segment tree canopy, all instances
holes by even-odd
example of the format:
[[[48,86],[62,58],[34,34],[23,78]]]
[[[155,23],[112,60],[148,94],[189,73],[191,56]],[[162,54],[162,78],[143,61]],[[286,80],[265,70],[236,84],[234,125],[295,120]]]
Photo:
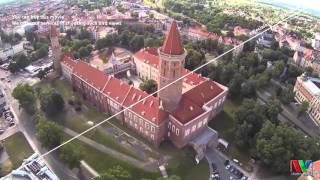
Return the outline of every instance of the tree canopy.
[[[18,84],[14,89],[12,93],[12,96],[16,99],[17,99],[20,105],[26,112],[30,114],[34,114],[36,111],[36,97],[35,93],[33,89],[30,85],[26,84]]]
[[[150,79],[146,80],[141,83],[140,82],[139,88],[144,91],[148,93],[149,94],[151,94],[157,91],[157,85],[156,81],[152,80],[153,79]]]
[[[57,114],[57,113],[62,111],[64,107],[64,101],[61,95],[53,89],[48,89],[50,90],[42,90],[40,94],[40,100],[41,110],[45,112],[47,116],[52,116]]]
[[[37,133],[37,137],[38,139],[41,143],[43,147],[49,148],[53,148],[57,146],[62,142],[63,138],[63,128],[54,122],[48,121],[42,118],[40,118],[36,127]]]
[[[62,147],[60,151],[60,157],[63,161],[67,163],[70,169],[77,168],[80,166],[80,161],[83,157],[84,155],[81,148],[79,148],[74,145],[70,143],[63,146]]]

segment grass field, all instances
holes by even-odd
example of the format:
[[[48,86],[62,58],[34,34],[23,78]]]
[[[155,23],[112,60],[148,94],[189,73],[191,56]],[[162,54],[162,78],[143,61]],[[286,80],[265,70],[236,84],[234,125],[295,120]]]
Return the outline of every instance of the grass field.
[[[132,165],[122,161],[114,157],[112,157],[89,146],[77,140],[70,142],[75,145],[78,149],[79,147],[85,155],[83,159],[100,174],[105,172],[106,170],[115,166],[118,165],[122,166],[122,167],[130,172],[132,176],[132,179],[137,179],[146,178],[155,179],[155,178],[160,176],[160,172],[156,171],[154,172],[150,171],[146,171],[135,167]],[[72,138],[70,136],[66,135],[65,134],[66,139]]]
[[[225,152],[228,157],[232,159],[237,159],[244,165],[247,170],[251,170],[250,169],[248,165],[249,159],[249,153],[242,149],[241,150],[235,145],[234,138],[235,128],[236,124],[234,114],[242,102],[238,101],[233,101],[227,100],[225,103],[224,107],[224,111],[223,111],[214,118],[209,124],[209,126],[218,131],[219,135],[219,136],[223,138],[229,142],[229,145],[227,151]]]
[[[36,86],[42,89],[49,88],[53,88],[59,92],[63,97],[65,101],[66,105],[64,112],[59,114],[54,117],[48,118],[49,120],[57,122],[63,126],[68,128],[79,133],[84,131],[91,127],[88,123],[88,121],[94,122],[94,124],[98,123],[102,121],[108,117],[107,115],[100,112],[93,106],[89,103],[84,101],[76,92],[74,93],[68,81],[66,80],[56,80],[53,82],[42,82]],[[131,151],[118,144],[112,137],[98,129],[89,132],[85,134],[85,136],[99,143],[118,151],[135,158],[139,160],[139,157]],[[67,105],[68,100],[72,97],[82,102],[82,111],[76,112],[72,107]],[[108,126],[107,122],[104,127]]]
[[[32,149],[28,143],[24,136],[21,132],[19,132],[5,139],[4,144],[6,151],[7,152],[9,156],[13,166],[11,167],[14,169],[18,168],[21,165],[22,161],[34,153]]]
[[[165,142],[160,145],[159,151],[163,154],[167,154],[171,156],[172,158],[169,162],[168,166],[166,167],[169,175],[173,175],[174,174],[179,176],[184,180],[207,180],[209,176],[209,166],[206,160],[207,159],[202,159],[199,164],[196,164],[195,157],[195,152],[192,147],[188,146],[184,148],[179,150],[170,143],[169,142]]]

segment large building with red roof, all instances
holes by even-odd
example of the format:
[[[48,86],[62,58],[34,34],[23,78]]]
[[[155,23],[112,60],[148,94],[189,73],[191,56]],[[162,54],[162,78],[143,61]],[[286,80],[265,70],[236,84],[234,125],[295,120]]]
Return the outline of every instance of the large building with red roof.
[[[75,91],[76,91],[93,104],[101,111],[108,114],[116,114],[117,119],[125,126],[133,130],[152,143],[157,146],[164,140],[170,140],[179,148],[183,147],[196,138],[204,131],[208,129],[207,124],[223,109],[223,105],[227,96],[228,88],[216,82],[210,80],[195,73],[192,73],[184,68],[186,52],[181,42],[180,34],[174,21],[162,47],[158,48],[148,48],[142,49],[133,55],[136,66],[136,72],[138,76],[144,79],[153,79],[157,81],[159,91],[157,97],[151,96],[137,88],[101,71],[82,61],[74,59],[71,54],[66,54],[61,61],[62,73],[71,83]]]

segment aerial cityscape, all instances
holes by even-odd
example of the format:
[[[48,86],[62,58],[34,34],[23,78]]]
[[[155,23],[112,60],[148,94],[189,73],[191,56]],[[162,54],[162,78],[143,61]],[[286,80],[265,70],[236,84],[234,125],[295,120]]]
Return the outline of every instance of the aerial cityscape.
[[[317,0],[296,1],[271,0],[75,0],[0,0],[0,180],[209,180],[320,180],[320,6]]]

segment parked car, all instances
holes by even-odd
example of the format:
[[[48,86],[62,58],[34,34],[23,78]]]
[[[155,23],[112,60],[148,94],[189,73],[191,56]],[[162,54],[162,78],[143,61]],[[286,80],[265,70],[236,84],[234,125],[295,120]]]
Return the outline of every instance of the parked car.
[[[228,161],[227,159],[224,163],[225,166],[229,165],[230,163],[229,159]]]
[[[230,170],[231,165],[228,165],[224,168],[228,170],[229,168]]]
[[[5,130],[3,126],[2,125],[1,123],[0,126],[0,134],[4,133]]]
[[[244,176],[239,180],[247,180],[247,178],[248,177]]]
[[[213,163],[212,164],[213,171],[216,171],[217,170],[217,166]]]

